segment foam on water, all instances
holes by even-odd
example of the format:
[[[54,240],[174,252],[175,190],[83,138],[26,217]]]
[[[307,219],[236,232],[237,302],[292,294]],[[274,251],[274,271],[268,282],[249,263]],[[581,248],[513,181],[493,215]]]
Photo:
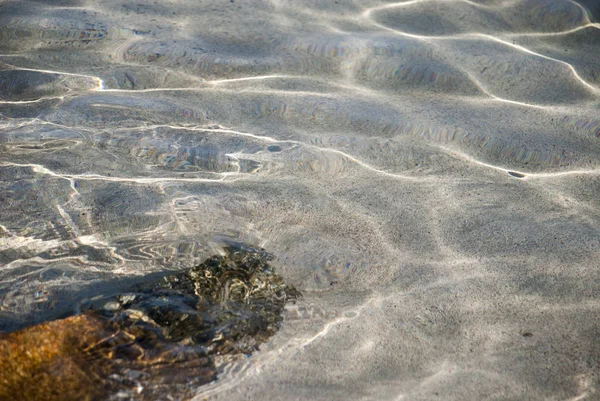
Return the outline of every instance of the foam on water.
[[[219,361],[219,381],[194,389],[198,399],[424,400],[539,399],[596,400],[600,378],[600,302],[600,183],[600,6],[594,0],[341,0],[337,1],[237,0],[228,2],[175,0],[135,4],[121,0],[0,1],[0,330],[9,331],[74,313],[82,301],[119,292],[157,273],[187,269],[234,242],[264,248],[276,257],[272,263],[286,281],[302,290],[305,297],[286,310],[281,331],[249,358]]]

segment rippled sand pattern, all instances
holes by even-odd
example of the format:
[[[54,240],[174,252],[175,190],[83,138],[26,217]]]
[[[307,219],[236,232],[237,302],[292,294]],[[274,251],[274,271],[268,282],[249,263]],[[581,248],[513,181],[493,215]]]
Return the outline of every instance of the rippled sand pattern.
[[[219,365],[219,381],[196,388],[197,400],[599,400],[600,396],[600,3],[595,0],[303,0],[174,0],[133,2],[122,0],[0,0],[0,331],[9,331],[75,313],[81,302],[121,291],[155,273],[189,268],[233,242],[264,248],[277,257],[271,264],[305,296],[286,310],[281,331],[251,357]]]

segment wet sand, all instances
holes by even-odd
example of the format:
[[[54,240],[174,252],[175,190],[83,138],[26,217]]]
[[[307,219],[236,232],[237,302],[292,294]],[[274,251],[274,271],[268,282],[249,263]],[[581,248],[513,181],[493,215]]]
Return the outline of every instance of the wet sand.
[[[272,265],[305,296],[287,308],[281,330],[250,357],[218,365],[218,381],[196,388],[196,399],[260,400],[598,400],[600,375],[600,117],[600,7],[595,1],[539,0],[283,1],[143,1],[0,1],[0,331],[9,332],[74,313],[85,300],[116,293],[156,275],[189,268],[233,242],[262,247],[275,256]]]

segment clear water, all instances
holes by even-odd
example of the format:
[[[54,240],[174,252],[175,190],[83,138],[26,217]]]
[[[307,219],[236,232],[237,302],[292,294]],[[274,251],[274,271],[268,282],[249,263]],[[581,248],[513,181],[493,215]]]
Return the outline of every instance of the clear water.
[[[305,294],[301,301],[288,307],[282,330],[250,357],[223,364],[218,381],[197,389],[197,399],[316,400],[590,400],[600,398],[600,24],[600,4],[595,0],[413,0],[401,2],[366,0],[240,0],[228,1],[174,0],[134,2],[122,0],[0,1],[0,330],[9,331],[70,314],[86,299],[117,292],[156,273],[190,268],[232,241],[262,247],[274,255],[276,271]]]

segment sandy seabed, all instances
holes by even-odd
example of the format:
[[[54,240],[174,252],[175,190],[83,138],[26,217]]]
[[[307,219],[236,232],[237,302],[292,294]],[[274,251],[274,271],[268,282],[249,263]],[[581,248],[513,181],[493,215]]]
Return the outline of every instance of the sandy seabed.
[[[155,273],[189,268],[233,242],[264,248],[275,256],[276,270],[305,296],[286,310],[281,331],[251,356],[221,364],[218,381],[197,388],[197,400],[600,400],[600,3],[594,0],[407,0],[402,2],[365,0],[234,0],[230,1],[0,0],[0,331],[11,331],[74,313],[83,300],[120,291]]]

